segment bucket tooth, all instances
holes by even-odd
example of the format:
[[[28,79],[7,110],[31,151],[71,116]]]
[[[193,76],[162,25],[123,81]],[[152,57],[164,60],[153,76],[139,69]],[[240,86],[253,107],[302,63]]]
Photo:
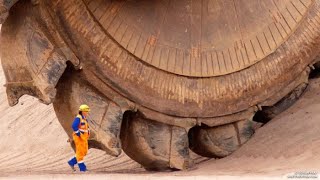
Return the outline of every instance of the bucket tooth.
[[[76,113],[78,112],[79,105],[86,104],[90,106],[91,112],[88,118],[90,129],[89,148],[98,148],[113,156],[119,156],[121,153],[120,132],[123,114],[123,111],[120,106],[103,95],[94,87],[87,82],[83,76],[85,70],[77,71],[72,67],[68,67],[65,73],[60,80],[57,86],[57,95],[53,105],[59,121],[71,139],[72,137],[72,130],[71,125]]]
[[[190,149],[201,156],[219,158],[226,157],[235,151],[243,144],[248,141],[253,134],[254,134],[254,130],[252,125],[252,121],[248,120],[238,121],[233,123],[212,127],[205,126],[195,127],[189,131],[189,135]]]
[[[131,158],[142,165],[145,168],[149,170],[157,170],[182,169],[180,170],[188,169],[192,162],[189,156],[188,139],[187,133],[185,129],[180,127],[165,124],[144,118],[139,115],[136,115],[132,113],[127,113],[129,114],[125,114],[123,123],[121,131],[121,137],[122,147],[125,153]]]
[[[48,104],[52,103],[55,97],[56,93],[55,87],[67,66],[67,61],[75,62],[74,57],[68,48],[64,47],[63,42],[59,41],[57,37],[48,34],[48,29],[54,31],[53,27],[49,26],[48,18],[44,18],[44,14],[37,11],[32,11],[32,6],[30,3],[23,1],[17,3],[17,6],[12,7],[17,1],[0,1],[0,13],[6,8],[16,12],[17,10],[21,13],[12,13],[10,14],[1,28],[1,61],[6,79],[6,89],[9,105],[13,106],[17,104],[20,97],[25,94],[33,96],[37,98],[43,103]],[[33,18],[36,13],[39,13],[39,19]],[[4,16],[2,12],[0,17]]]

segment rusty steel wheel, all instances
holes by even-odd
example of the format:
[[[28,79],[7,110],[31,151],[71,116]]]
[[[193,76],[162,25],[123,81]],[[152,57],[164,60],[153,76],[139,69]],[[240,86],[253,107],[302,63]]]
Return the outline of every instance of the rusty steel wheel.
[[[88,146],[101,149],[114,156],[118,156],[122,150],[130,157],[150,170],[185,169],[192,165],[192,160],[189,155],[189,149],[202,156],[221,158],[229,155],[247,141],[253,134],[252,120],[265,122],[287,108],[299,98],[308,85],[308,76],[319,53],[320,33],[320,0],[238,0],[234,1],[216,0],[189,1],[183,0],[135,0],[131,1],[121,0],[114,1],[106,0],[36,0],[30,1],[0,1],[0,22],[3,23],[1,35],[2,64],[7,81],[6,85],[9,104],[13,107],[22,95],[27,94],[38,98],[45,104],[53,103],[58,119],[70,137],[72,135],[70,125],[80,103],[87,103],[92,109],[90,122],[93,132]],[[266,114],[263,120],[259,114]]]

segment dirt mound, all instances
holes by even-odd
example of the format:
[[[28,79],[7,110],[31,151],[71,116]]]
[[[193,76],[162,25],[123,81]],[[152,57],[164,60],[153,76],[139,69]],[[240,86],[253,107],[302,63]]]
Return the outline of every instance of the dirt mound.
[[[311,80],[307,91],[299,101],[286,111],[261,128],[257,130],[253,138],[237,151],[229,157],[215,161],[211,160],[205,163],[199,165],[197,173],[222,174],[228,174],[232,173],[241,174],[251,173],[256,174],[266,174],[279,175],[298,171],[307,172],[312,171],[317,172],[320,168],[320,128],[319,124],[320,120],[320,91],[320,79]]]

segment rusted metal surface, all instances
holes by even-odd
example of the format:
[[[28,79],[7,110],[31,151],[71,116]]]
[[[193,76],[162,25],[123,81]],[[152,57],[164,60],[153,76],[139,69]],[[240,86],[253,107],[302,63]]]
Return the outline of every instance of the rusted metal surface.
[[[80,103],[88,103],[93,111],[90,123],[93,131],[89,147],[101,149],[114,156],[118,156],[122,149],[132,158],[149,169],[165,169],[170,168],[185,169],[192,164],[188,157],[189,147],[200,155],[214,157],[223,157],[231,153],[250,138],[253,132],[250,123],[257,111],[268,113],[267,110],[278,113],[282,111],[298,99],[308,82],[308,76],[315,62],[319,60],[320,42],[320,0],[295,0],[269,1],[241,0],[193,1],[179,0],[151,1],[70,0],[66,1],[58,0],[12,1],[0,0],[0,23],[3,23],[1,35],[1,59],[5,74],[8,99],[10,105],[16,105],[20,97],[25,94],[37,97],[45,104],[54,103],[55,110],[61,124],[71,137],[70,125]],[[133,115],[126,117],[124,124],[123,118],[128,113]]]
[[[189,156],[189,151],[188,136],[187,131],[183,128],[152,121],[143,118],[138,114],[129,114],[125,117],[121,131],[122,148],[128,156],[135,160],[139,163],[146,167],[150,170],[165,170],[169,168],[182,169],[187,169],[192,162]]]
[[[252,126],[252,122],[248,120],[244,120],[233,123],[223,125],[214,127],[195,127],[189,131],[190,144],[190,148],[195,152],[203,156],[209,157],[220,158],[229,155],[236,150],[250,138],[254,134],[254,130]]]

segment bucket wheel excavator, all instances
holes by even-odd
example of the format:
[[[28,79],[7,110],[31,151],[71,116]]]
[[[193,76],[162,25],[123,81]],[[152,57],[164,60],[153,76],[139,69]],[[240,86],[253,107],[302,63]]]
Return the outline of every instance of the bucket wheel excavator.
[[[7,98],[11,106],[16,105],[21,96],[27,94],[38,98],[44,104],[53,104],[58,120],[71,138],[72,133],[71,124],[80,104],[85,103],[91,107],[90,125],[92,132],[88,147],[100,149],[113,156],[118,156],[123,151],[131,158],[150,170],[185,169],[193,165],[189,152],[192,151],[201,156],[219,158],[228,156],[246,142],[254,134],[253,120],[264,123],[284,110],[297,100],[307,87],[310,72],[319,67],[320,35],[320,0],[10,0],[0,0],[1,46],[1,62],[5,73]]]

